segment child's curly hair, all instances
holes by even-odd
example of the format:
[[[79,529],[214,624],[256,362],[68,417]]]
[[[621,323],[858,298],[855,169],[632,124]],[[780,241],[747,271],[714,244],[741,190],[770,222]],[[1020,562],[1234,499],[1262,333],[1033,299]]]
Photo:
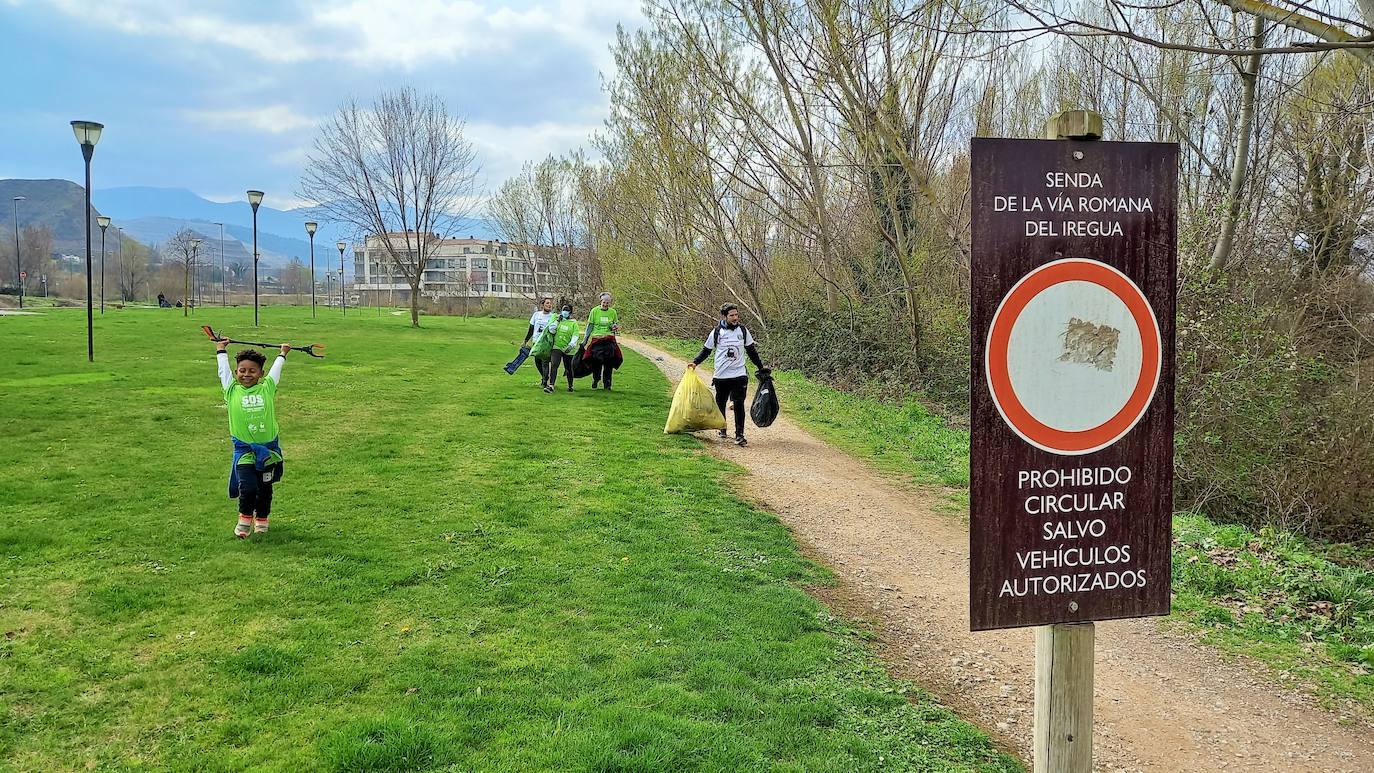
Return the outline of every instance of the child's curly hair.
[[[253,349],[247,349],[237,352],[235,359],[236,365],[244,360],[248,360],[257,364],[261,370],[265,365],[266,358],[263,354]]]

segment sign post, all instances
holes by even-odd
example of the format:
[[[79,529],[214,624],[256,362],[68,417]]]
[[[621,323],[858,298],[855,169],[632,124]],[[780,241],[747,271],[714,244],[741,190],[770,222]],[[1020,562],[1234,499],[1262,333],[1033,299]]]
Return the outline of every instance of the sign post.
[[[1048,140],[976,138],[971,143],[972,196],[970,622],[973,630],[1036,626],[1035,771],[1091,771],[1094,620],[1168,614],[1170,602],[1177,145],[1170,143],[1087,142],[1102,136],[1100,115],[1072,110],[1050,119]]]

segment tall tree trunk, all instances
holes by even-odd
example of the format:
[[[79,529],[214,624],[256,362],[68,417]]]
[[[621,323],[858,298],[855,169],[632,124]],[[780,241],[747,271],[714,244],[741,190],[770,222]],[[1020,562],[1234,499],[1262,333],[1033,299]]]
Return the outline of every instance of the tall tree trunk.
[[[1257,83],[1261,62],[1261,55],[1257,53],[1248,57],[1246,66],[1238,73],[1242,81],[1242,87],[1238,133],[1222,229],[1217,241],[1209,267],[1214,270],[1223,270],[1232,256],[1235,232],[1240,214],[1242,200],[1241,196],[1248,169],[1250,143],[1253,131]],[[1265,20],[1255,15],[1252,27],[1252,48],[1257,49],[1263,47]]]

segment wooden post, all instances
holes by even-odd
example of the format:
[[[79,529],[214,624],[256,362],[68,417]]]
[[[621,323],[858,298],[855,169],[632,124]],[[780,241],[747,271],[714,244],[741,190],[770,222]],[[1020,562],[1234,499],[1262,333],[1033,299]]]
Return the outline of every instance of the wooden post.
[[[1042,625],[1035,629],[1036,645],[1033,770],[1037,773],[1092,773],[1092,749],[1095,628],[1093,623]]]
[[[1035,670],[1033,744],[1033,770],[1037,773],[1092,773],[1092,750],[1095,632],[1094,623],[1041,625],[1035,629],[1036,665]],[[1103,136],[1103,121],[1100,114],[1086,110],[1068,110],[1057,113],[1046,122],[1045,139],[1097,140]]]

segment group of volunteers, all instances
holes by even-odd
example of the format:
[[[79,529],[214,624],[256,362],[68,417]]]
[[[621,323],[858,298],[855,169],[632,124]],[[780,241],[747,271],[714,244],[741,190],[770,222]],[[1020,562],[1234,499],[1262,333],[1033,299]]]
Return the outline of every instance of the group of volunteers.
[[[589,374],[593,376],[593,388],[601,387],[608,391],[612,390],[613,374],[623,363],[623,355],[616,340],[616,334],[620,328],[618,311],[611,306],[612,295],[602,292],[598,304],[589,312],[585,331],[572,316],[572,305],[564,304],[555,318],[552,296],[542,296],[539,306],[530,318],[521,351],[534,359],[541,378],[540,385],[547,394],[556,389],[560,367],[565,371],[568,392],[574,391],[574,379]],[[506,371],[513,374],[523,356],[507,366]]]
[[[534,359],[541,378],[540,385],[547,394],[556,389],[560,366],[566,374],[567,391],[574,392],[574,378],[587,373],[593,375],[593,389],[599,384],[611,391],[613,373],[624,361],[615,336],[620,329],[618,312],[611,305],[612,295],[602,292],[598,304],[589,311],[586,329],[582,331],[573,316],[572,305],[563,305],[556,318],[553,314],[554,301],[551,296],[541,297],[539,306],[531,316],[522,347]],[[707,337],[702,348],[688,368],[693,370],[714,353],[714,386],[717,406],[724,417],[729,406],[733,409],[736,445],[747,446],[744,430],[745,403],[749,379],[745,362],[746,357],[761,371],[766,371],[751,333],[741,322],[739,309],[735,304],[727,303],[720,307],[720,320]],[[721,438],[729,438],[727,429],[721,428],[718,433]],[[515,370],[508,365],[507,373]]]
[[[229,497],[238,499],[238,520],[233,534],[240,539],[268,532],[274,484],[282,479],[284,466],[275,411],[275,398],[290,345],[283,343],[270,369],[264,371],[267,356],[251,348],[238,351],[232,367],[227,349],[230,340],[207,330],[215,339],[219,383],[227,408],[232,449],[228,488]],[[575,378],[591,374],[594,387],[611,391],[614,373],[624,361],[616,336],[620,329],[619,314],[611,305],[612,295],[602,292],[598,304],[590,310],[584,329],[573,317],[573,306],[564,304],[555,317],[552,297],[544,296],[530,319],[520,357],[505,368],[512,375],[526,355],[534,357],[544,392],[553,393],[561,370],[565,375],[568,392],[573,391]],[[741,323],[738,307],[728,303],[720,307],[720,319],[688,368],[692,371],[713,353],[715,402],[723,419],[732,403],[736,445],[746,446],[744,415],[748,376],[745,363],[746,356],[759,370],[762,377],[766,372],[751,333]],[[728,438],[723,422],[718,436]]]

